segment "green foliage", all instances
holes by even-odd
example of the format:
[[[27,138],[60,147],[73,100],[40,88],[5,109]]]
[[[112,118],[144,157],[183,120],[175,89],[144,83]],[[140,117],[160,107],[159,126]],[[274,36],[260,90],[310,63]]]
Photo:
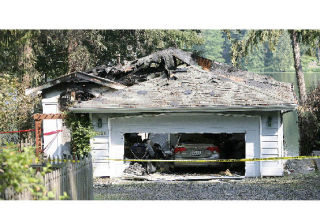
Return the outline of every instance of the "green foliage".
[[[36,170],[29,166],[36,161],[35,153],[33,148],[24,148],[23,152],[18,152],[17,147],[13,144],[8,144],[0,149],[0,163],[1,167],[0,172],[0,193],[4,193],[5,189],[10,188],[14,190],[15,192],[20,193],[26,190],[30,192],[34,199],[48,199],[53,198],[52,193],[49,193],[45,188],[43,184],[43,180],[42,176],[47,172],[50,172],[49,167],[50,167],[49,163],[46,168],[45,166],[41,174],[36,175]]]
[[[284,71],[294,71],[293,63],[293,56],[290,38],[288,33],[284,33],[279,39],[278,43],[273,53],[272,58],[273,64],[272,62],[271,68],[272,70],[277,71],[283,72]]]
[[[256,72],[260,72],[265,66],[265,53],[264,55],[265,49],[265,45],[261,44],[256,47],[252,48],[251,52],[252,53],[243,58],[244,59],[241,63],[241,67],[244,69],[245,69]]]
[[[62,196],[59,196],[59,200],[66,200],[70,199],[70,198],[66,192],[65,193],[64,191]]]
[[[34,111],[34,106],[40,101],[36,97],[26,96],[25,91],[27,85],[24,83],[20,83],[17,78],[12,77],[8,74],[3,74],[5,75],[0,76],[0,86],[1,84],[0,91],[0,131],[20,130],[22,128],[26,128],[27,122],[32,120],[32,115]]]
[[[225,39],[223,38],[223,34],[221,30],[202,30],[201,34],[205,42],[201,45],[195,45],[193,49],[201,53],[201,57],[202,56],[209,59],[223,63],[225,61],[223,57],[223,48]]]
[[[241,59],[242,58],[248,55],[253,48],[254,47],[258,46],[259,44],[267,42],[270,49],[270,50],[274,50],[277,43],[279,39],[282,35],[283,34],[283,30],[250,30],[246,32],[245,36],[240,39],[236,39],[232,38],[230,32],[228,31],[224,31],[229,34],[229,38],[232,42],[231,52],[232,56],[232,64],[237,65]],[[243,32],[238,32],[241,33]]]
[[[320,67],[318,63],[317,62],[317,58],[313,56],[305,55],[304,54],[301,58],[302,67],[305,67],[305,71],[310,72],[318,72],[320,71]]]
[[[39,71],[35,69],[35,61],[36,57],[33,46],[35,41],[36,36],[39,34],[39,30],[0,30],[0,74],[9,74],[10,76],[17,77],[20,82],[24,81],[24,83],[33,85],[38,84],[41,80],[41,76]]]
[[[27,60],[29,54],[23,54],[29,51],[24,48],[28,45],[28,42],[32,36],[30,31],[24,30],[0,30],[0,50],[2,54],[0,54],[0,71],[4,71],[8,74],[12,74],[16,76],[22,76],[24,72],[24,68],[26,68],[31,61]]]
[[[192,46],[202,42],[201,38],[196,30],[14,30],[2,30],[0,33],[0,51],[4,53],[0,57],[0,70],[7,70],[9,74],[15,75],[22,78],[26,74],[30,75],[29,79],[34,86],[50,78],[55,78],[61,75],[75,71],[82,71],[103,64],[116,62],[116,54],[120,53],[122,60],[131,60],[149,54],[153,51],[170,47],[176,47],[184,49],[191,49]]]
[[[299,142],[300,150],[300,154],[305,155],[309,155],[314,150],[320,150],[320,85],[310,93],[309,92],[307,100],[304,106],[299,108],[298,112],[299,118],[299,124],[300,138]]]
[[[264,66],[260,67],[260,71],[294,71],[293,62],[293,57],[290,34],[293,30],[248,30],[243,37],[243,31],[237,31],[239,37],[235,36],[235,31],[225,30],[224,32],[226,33],[231,41],[231,60],[234,65],[251,70],[252,67],[242,63],[246,58],[257,54],[256,48],[260,48],[262,44],[267,46],[263,52],[264,56]],[[315,65],[310,67],[309,65],[317,61],[316,56],[319,45],[320,30],[296,30],[299,44],[300,42],[302,58],[302,66],[305,70],[312,71],[318,71],[319,67]],[[254,61],[262,59],[258,58]]]
[[[191,49],[193,45],[201,44],[203,42],[202,37],[198,35],[199,31],[193,30],[0,30],[0,68],[0,73],[5,73],[18,78],[20,82],[25,78],[31,86],[36,86],[43,83],[49,79],[55,78],[64,74],[76,71],[83,71],[102,64],[115,63],[117,54],[121,54],[121,60],[132,60],[138,57],[144,56],[156,50],[172,47],[177,47],[183,49]]]
[[[254,36],[247,30],[203,30],[201,34],[204,40],[204,44],[194,46],[194,50],[198,52],[200,55],[216,61],[223,62],[231,65],[233,58],[231,57],[237,55],[238,59],[236,64],[239,68],[255,72],[270,72],[277,71],[275,72],[294,71],[293,62],[293,56],[290,37],[287,31],[279,32],[276,31],[261,35],[265,39],[257,40],[247,37]],[[316,66],[311,67],[309,64],[314,64],[316,57],[309,58],[306,55],[302,57],[302,65],[306,65],[306,71],[317,71],[320,67]],[[240,44],[246,47],[248,49],[240,51],[246,52],[245,54],[233,53],[234,49],[240,49]],[[266,37],[275,34],[278,39],[267,39]],[[248,45],[248,41],[254,41],[255,45]],[[309,47],[303,49],[302,53],[306,52]],[[307,57],[311,60],[306,61]]]
[[[140,32],[144,41],[143,42],[143,47],[140,55],[136,55],[139,57],[150,54],[151,53],[156,50],[161,49],[169,48],[170,47],[174,47],[184,49],[190,49],[195,45],[203,43],[203,39],[199,36],[197,31],[193,30],[148,30],[142,31],[144,30],[140,31]],[[145,52],[142,50],[146,50]]]
[[[71,150],[73,155],[77,155],[78,157],[82,157],[86,156],[90,153],[91,149],[90,144],[90,139],[97,135],[98,133],[94,131],[94,130],[89,118],[88,119],[88,114],[77,114],[69,112],[67,112],[66,114],[65,112],[66,118],[65,117],[66,126],[70,129],[71,133]]]

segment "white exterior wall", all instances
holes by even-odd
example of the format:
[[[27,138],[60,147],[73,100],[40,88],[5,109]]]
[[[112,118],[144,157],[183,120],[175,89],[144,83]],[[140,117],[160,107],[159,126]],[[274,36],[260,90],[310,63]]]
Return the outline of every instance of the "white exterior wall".
[[[58,134],[43,136],[43,141],[45,150],[44,151],[47,156],[60,156],[62,155],[64,151],[63,146],[64,144],[62,138],[62,133],[58,133]],[[43,114],[60,113],[58,103],[58,101],[61,91],[55,91],[50,93],[49,93],[42,99],[43,113]],[[62,120],[60,119],[47,119],[43,120],[43,133],[49,132],[57,130],[62,130]]]
[[[278,157],[283,157],[283,125],[281,121],[281,117],[280,112],[265,112],[261,114],[261,124],[262,128],[261,137],[261,158]],[[283,176],[283,160],[276,161],[261,161],[261,176]],[[269,116],[272,119],[271,126],[267,126]]]
[[[103,114],[90,114],[90,118],[92,122],[95,131],[99,132],[99,135],[95,137],[90,140],[91,149],[92,149],[91,153],[93,161],[93,175],[96,177],[106,176],[110,176],[109,171],[109,161],[105,160],[110,157],[109,156],[109,134],[108,117]],[[102,126],[100,129],[98,126],[98,118],[102,119]]]
[[[181,114],[173,113],[169,114],[137,116],[109,117],[105,114],[92,113],[90,117],[94,127],[94,129],[101,133],[90,141],[92,149],[94,176],[101,176],[120,177],[126,166],[124,162],[107,161],[106,158],[117,159],[123,159],[124,151],[124,144],[123,133],[143,132],[162,133],[178,133],[182,132],[189,133],[245,133],[246,147],[246,158],[250,158],[283,157],[283,127],[280,112],[259,112],[259,116],[252,113],[246,115],[234,114],[217,114],[185,113]],[[246,162],[246,177],[273,176],[283,176],[283,161],[265,161],[263,162]],[[52,138],[56,135],[48,136],[44,136],[44,147],[53,139],[53,142],[46,152],[48,155],[61,155],[63,151],[60,147],[63,147],[61,135],[59,133],[57,138]],[[58,113],[58,101],[59,94],[50,98],[43,99],[43,105],[44,113]],[[62,125],[62,120],[44,120],[43,128],[45,132],[61,129]],[[266,124],[269,116],[272,117],[272,122],[270,127]],[[98,118],[102,118],[102,127],[98,128]]]
[[[260,116],[236,115],[200,114],[184,113],[182,114],[164,114],[155,116],[155,115],[109,118],[109,137],[110,141],[109,156],[112,159],[123,159],[124,151],[124,133],[144,132],[161,133],[182,133],[180,132],[189,133],[245,133],[246,147],[246,158],[260,158],[260,122],[261,124]],[[115,177],[121,176],[126,166],[124,162],[111,161],[109,167],[108,176]],[[246,177],[255,177],[260,176],[260,162],[246,162]]]

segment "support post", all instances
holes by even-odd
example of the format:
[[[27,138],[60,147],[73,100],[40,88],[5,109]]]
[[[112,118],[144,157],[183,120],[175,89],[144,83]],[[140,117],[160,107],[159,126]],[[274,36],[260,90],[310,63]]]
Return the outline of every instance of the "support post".
[[[41,128],[42,120],[35,120],[35,129],[36,145],[36,155],[38,158],[41,152],[42,147],[41,136]]]

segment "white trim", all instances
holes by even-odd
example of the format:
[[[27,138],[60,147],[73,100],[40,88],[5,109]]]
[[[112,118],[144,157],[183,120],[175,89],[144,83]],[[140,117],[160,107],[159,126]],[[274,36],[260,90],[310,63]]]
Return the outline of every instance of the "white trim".
[[[110,128],[109,132],[110,138],[110,158],[123,158],[123,139],[122,137],[124,133],[130,133],[139,131],[143,132],[168,133],[168,130],[173,133],[183,132],[204,133],[244,133],[246,140],[246,158],[256,158],[261,155],[260,150],[261,143],[260,134],[260,116],[255,115],[223,114],[218,115],[213,113],[211,116],[204,114],[200,117],[198,117],[199,113],[177,113],[173,118],[173,114],[167,113],[168,114],[154,115],[147,115],[115,117],[109,119],[110,123]],[[246,163],[246,177],[260,177],[260,166],[258,162]],[[110,162],[110,176],[116,177],[121,175],[121,170],[125,168],[125,164],[118,162]],[[228,125],[231,121],[234,125],[233,119],[237,117],[238,121],[236,125],[231,127]],[[187,126],[181,126],[181,127],[171,123],[170,120]],[[156,121],[147,117],[153,117],[160,120]],[[225,122],[221,127],[220,120]],[[192,126],[194,122],[198,123],[192,127]],[[241,121],[249,121],[244,123]],[[188,123],[183,122],[188,120]],[[212,123],[211,126],[207,124]],[[194,120],[193,117],[198,119]]]
[[[151,114],[133,115],[127,115],[119,117],[111,117],[109,118],[110,120],[115,119],[124,119],[129,118],[146,117],[154,117],[166,115],[177,116],[192,116],[203,115],[203,113],[194,113],[190,112],[192,113],[169,113]],[[211,113],[218,116],[222,116],[229,117],[227,116],[236,117],[253,117],[260,118],[261,121],[261,117],[260,115],[256,115],[238,114],[233,114],[215,113]],[[111,129],[111,126],[110,127]]]
[[[259,137],[260,142],[259,145],[260,158],[262,158],[262,130],[263,126],[262,123],[262,119],[260,115],[259,117],[259,124],[260,122],[259,129],[259,133],[260,131],[259,135],[260,139]],[[262,177],[262,163],[263,162],[259,161],[259,167],[260,177]]]
[[[235,111],[272,111],[289,110],[293,110],[298,106],[296,105],[289,105],[287,106],[270,106],[262,107],[256,106],[250,107],[246,106],[240,107],[233,107],[229,106],[219,107],[214,107],[192,108],[94,108],[96,107],[88,108],[80,108],[72,107],[68,109],[76,113],[132,113],[153,112],[214,112]]]

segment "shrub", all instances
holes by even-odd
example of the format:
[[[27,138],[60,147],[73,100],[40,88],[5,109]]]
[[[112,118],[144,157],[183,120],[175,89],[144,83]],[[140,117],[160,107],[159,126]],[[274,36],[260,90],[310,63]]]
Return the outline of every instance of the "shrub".
[[[97,135],[97,132],[95,132],[88,116],[88,114],[77,114],[69,112],[65,113],[66,117],[65,121],[66,125],[70,130],[71,134],[71,151],[73,155],[77,155],[78,157],[82,157],[86,156],[90,153],[91,149],[90,144],[90,139]]]
[[[303,106],[298,109],[299,125],[300,138],[299,143],[299,149],[301,155],[310,155],[313,150],[320,150],[320,85],[310,93],[304,106]]]
[[[47,191],[42,183],[43,179],[42,177],[45,173],[50,171],[48,166],[43,168],[42,173],[37,175],[36,170],[31,167],[31,163],[35,163],[36,158],[34,153],[35,153],[33,148],[24,148],[23,152],[19,152],[16,145],[7,143],[6,146],[1,147],[0,152],[0,194],[4,194],[6,189],[12,189],[15,193],[20,193],[26,190],[30,192],[34,199],[48,199],[52,196],[52,192]]]

